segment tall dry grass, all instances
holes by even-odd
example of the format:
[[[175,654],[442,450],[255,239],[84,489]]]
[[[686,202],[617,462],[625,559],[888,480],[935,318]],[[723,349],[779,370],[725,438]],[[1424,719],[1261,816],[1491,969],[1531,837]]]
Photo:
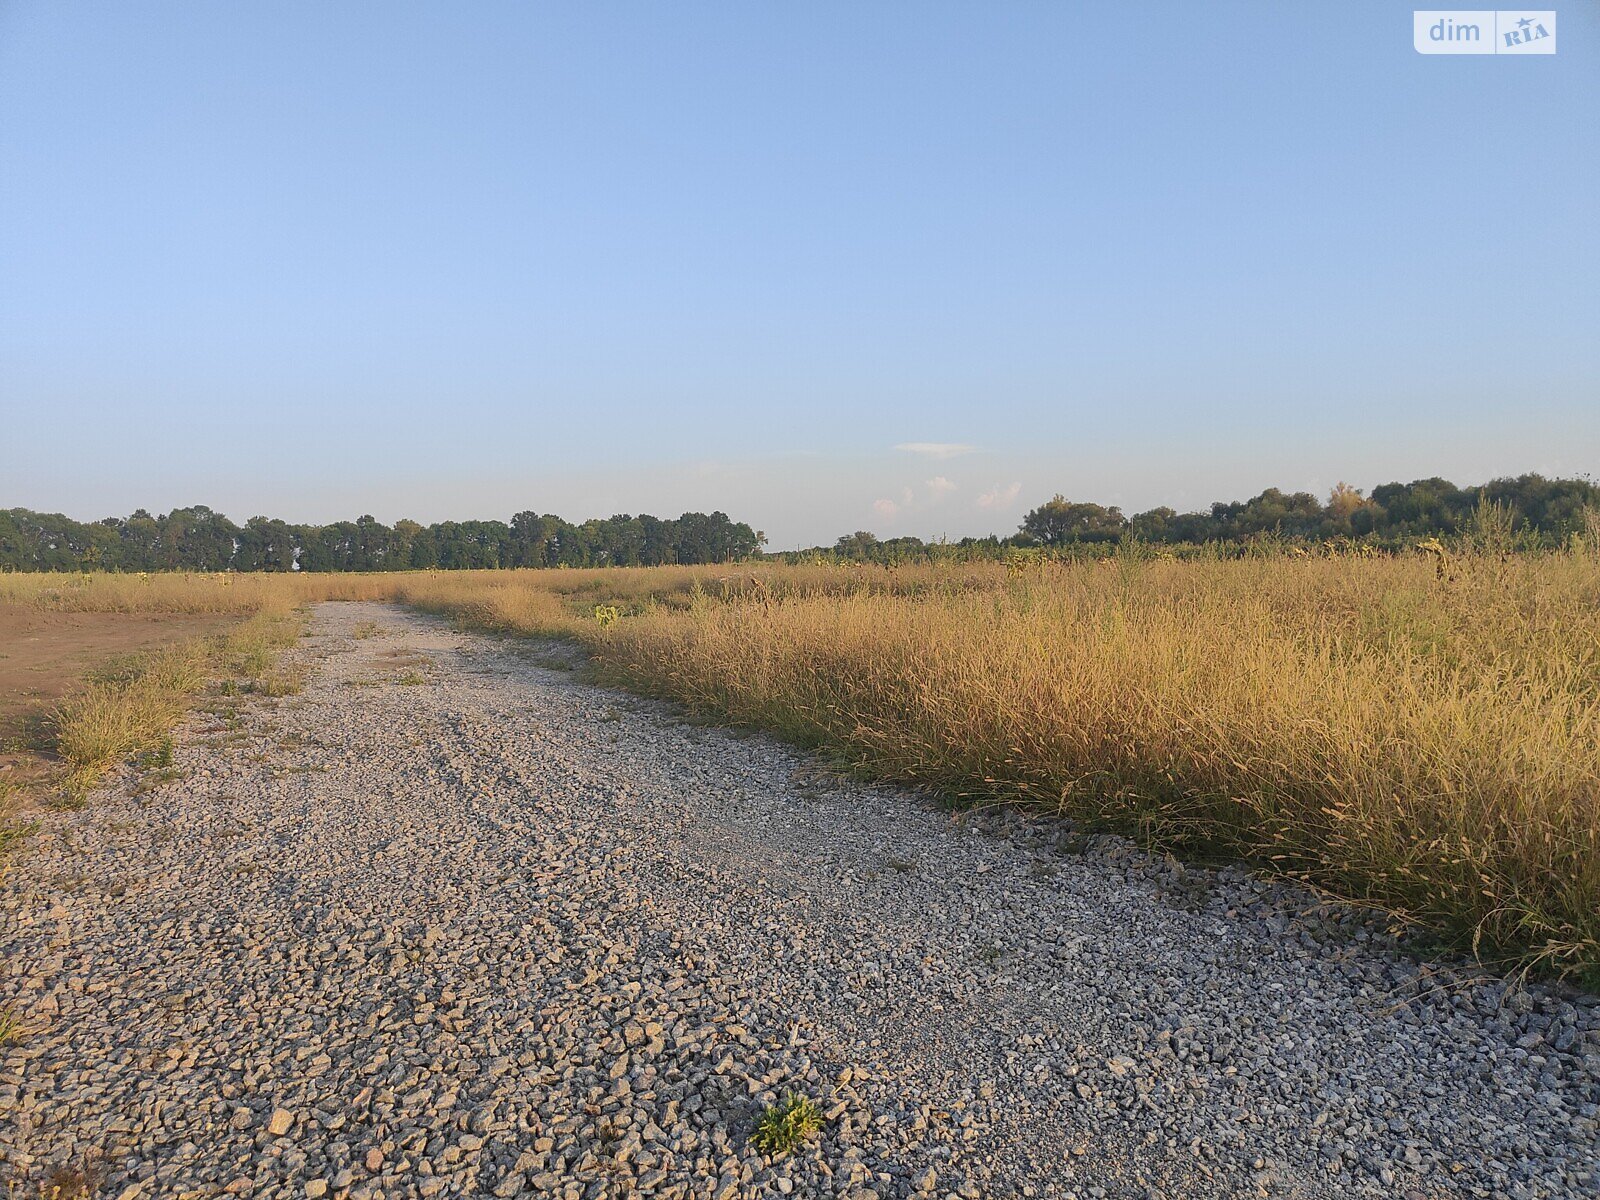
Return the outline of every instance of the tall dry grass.
[[[321,575],[194,573],[121,574],[96,572],[71,575],[43,573],[0,573],[0,604],[63,612],[167,613],[200,615],[219,614],[252,615],[263,612],[281,612],[306,602],[334,599],[384,599],[392,593],[392,577],[369,575]]]

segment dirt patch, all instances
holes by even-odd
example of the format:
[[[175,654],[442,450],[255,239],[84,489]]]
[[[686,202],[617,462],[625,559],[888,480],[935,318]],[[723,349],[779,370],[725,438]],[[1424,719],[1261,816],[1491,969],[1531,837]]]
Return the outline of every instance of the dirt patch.
[[[51,706],[81,683],[89,670],[105,659],[220,631],[240,620],[230,615],[91,613],[66,613],[0,605],[0,769],[27,769],[37,763],[41,730]]]

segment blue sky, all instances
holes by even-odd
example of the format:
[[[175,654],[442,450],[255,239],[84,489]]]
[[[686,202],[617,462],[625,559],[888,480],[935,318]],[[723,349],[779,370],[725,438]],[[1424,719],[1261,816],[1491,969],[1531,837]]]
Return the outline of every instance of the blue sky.
[[[717,507],[766,530],[777,548],[862,529],[933,536],[1012,530],[1025,509],[1057,491],[1135,509],[1243,497],[1270,485],[1315,489],[1443,474],[1464,483],[1527,470],[1577,475],[1600,467],[1600,7],[1559,7],[1558,54],[1539,58],[1418,56],[1411,46],[1411,7],[1387,3],[1293,4],[837,3],[100,3],[0,1],[0,502],[88,517],[206,502],[239,520],[261,512],[297,520],[501,517],[527,507],[573,517]]]

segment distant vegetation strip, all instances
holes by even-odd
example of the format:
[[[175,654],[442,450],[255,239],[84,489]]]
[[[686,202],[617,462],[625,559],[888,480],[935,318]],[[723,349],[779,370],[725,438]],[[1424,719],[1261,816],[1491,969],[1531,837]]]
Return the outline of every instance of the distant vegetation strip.
[[[519,513],[509,521],[447,521],[425,526],[406,519],[387,527],[370,516],[327,525],[297,525],[257,516],[240,526],[203,505],[154,516],[141,509],[129,517],[83,523],[59,514],[43,514],[24,509],[0,510],[0,571],[116,571],[363,572],[432,569],[450,570],[718,563],[747,559],[759,551],[764,535],[722,513],[685,513],[675,519],[625,515],[575,525],[549,514]]]
[[[1586,514],[1600,506],[1600,487],[1585,479],[1551,479],[1529,474],[1464,488],[1438,478],[1380,485],[1369,494],[1341,483],[1323,501],[1309,493],[1269,489],[1249,500],[1211,505],[1208,511],[1181,513],[1165,506],[1126,517],[1119,508],[1055,497],[1027,513],[1014,535],[931,542],[910,536],[882,539],[865,530],[842,536],[834,544],[763,556],[764,534],[721,513],[685,513],[673,520],[624,514],[575,525],[551,514],[518,513],[508,521],[448,521],[425,526],[405,519],[387,527],[370,516],[327,525],[297,525],[259,515],[239,526],[204,505],[88,523],[20,508],[0,511],[0,571],[130,571],[344,572],[717,564],[770,556],[787,562],[826,561],[878,562],[971,561],[1002,557],[1018,549],[1046,549],[1062,555],[1099,555],[1112,546],[1136,543],[1170,548],[1181,556],[1237,557],[1282,543],[1323,548],[1353,543],[1374,550],[1403,549],[1426,539],[1460,537],[1485,507],[1501,514],[1510,549],[1557,548],[1583,533]]]
[[[1017,549],[1045,548],[1061,554],[1094,558],[1114,546],[1137,544],[1163,548],[1177,557],[1241,557],[1285,546],[1336,552],[1354,545],[1370,551],[1404,550],[1430,539],[1459,539],[1482,525],[1480,510],[1491,514],[1504,528],[1508,550],[1560,548],[1584,533],[1600,505],[1600,488],[1587,479],[1548,479],[1535,473],[1464,488],[1440,478],[1380,485],[1369,494],[1340,482],[1323,501],[1308,492],[1286,493],[1273,487],[1248,500],[1212,504],[1208,510],[1182,513],[1163,506],[1128,517],[1117,507],[1070,500],[1059,494],[1027,513],[1015,535],[930,543],[916,537],[880,538],[866,530],[843,536],[832,545],[774,555],[794,563],[823,559],[887,563],[999,557]]]

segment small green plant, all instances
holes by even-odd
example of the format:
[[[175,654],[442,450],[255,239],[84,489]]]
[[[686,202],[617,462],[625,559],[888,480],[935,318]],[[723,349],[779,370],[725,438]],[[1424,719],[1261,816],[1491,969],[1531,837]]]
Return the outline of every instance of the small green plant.
[[[164,770],[172,767],[174,746],[171,735],[164,735],[156,745],[137,754],[134,758],[135,765],[144,770]]]
[[[176,767],[144,772],[130,789],[130,794],[135,797],[146,795],[164,785],[184,778],[184,773]]]
[[[0,825],[0,855],[5,854],[24,838],[35,832],[38,827],[38,822],[22,822]]]
[[[295,665],[264,672],[254,681],[252,690],[258,694],[269,697],[278,698],[298,694],[303,688],[305,680],[305,671]]]
[[[397,683],[404,686],[419,686],[427,683],[427,677],[421,672],[415,669],[410,669],[397,677]]]
[[[761,1117],[751,1141],[758,1151],[775,1157],[792,1153],[805,1141],[820,1131],[822,1126],[822,1114],[816,1103],[806,1096],[792,1092],[785,1094],[780,1102],[769,1107]]]
[[[601,604],[595,606],[593,612],[596,622],[602,627],[608,627],[619,619],[621,614],[619,608],[615,605]]]
[[[66,776],[57,792],[45,797],[42,803],[48,810],[60,812],[77,811],[87,806],[89,794],[93,787],[94,779],[80,772],[74,772]]]
[[[375,621],[367,620],[357,624],[352,631],[352,636],[357,639],[366,640],[381,635],[382,627]]]
[[[27,826],[14,822],[10,819],[20,802],[21,790],[14,780],[0,775],[0,855],[4,855],[16,841],[31,831]]]

